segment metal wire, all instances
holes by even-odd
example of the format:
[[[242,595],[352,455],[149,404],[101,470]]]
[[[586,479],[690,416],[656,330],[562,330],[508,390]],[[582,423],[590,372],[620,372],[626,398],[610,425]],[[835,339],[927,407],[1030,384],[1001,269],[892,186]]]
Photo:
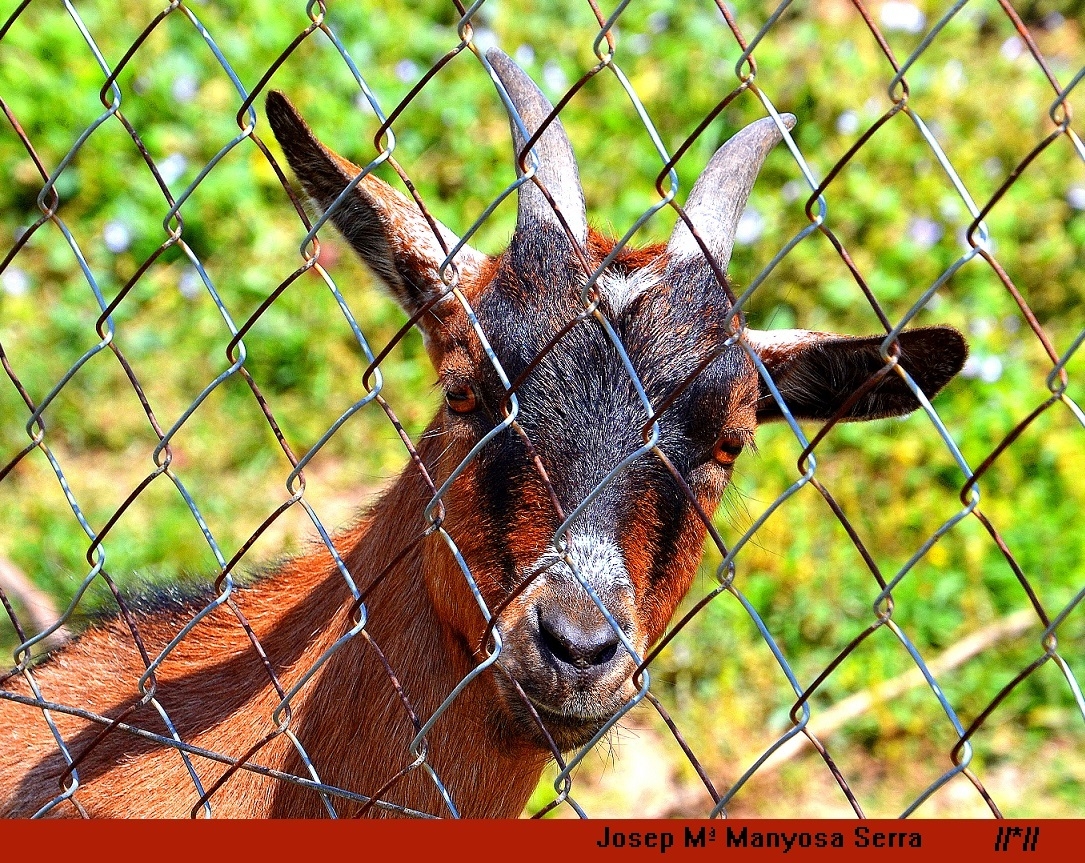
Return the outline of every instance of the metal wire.
[[[756,27],[739,27],[738,19],[758,21],[757,11],[717,5],[712,56],[735,56],[733,87],[678,146],[671,149],[625,66],[627,54],[620,29],[636,4],[624,0],[607,17],[589,0],[596,27],[576,31],[598,62],[561,95],[544,127],[529,137],[479,44],[479,21],[488,11],[483,0],[465,8],[458,2],[439,57],[390,111],[337,31],[334,3],[311,0],[302,8],[308,21],[248,88],[195,9],[178,0],[147,16],[147,25],[111,66],[99,44],[110,14],[101,3],[65,1],[63,7],[99,68],[101,111],[53,167],[46,163],[0,90],[0,107],[40,178],[36,217],[0,259],[0,275],[28,256],[32,236],[54,229],[74,259],[97,311],[92,345],[36,399],[19,378],[27,358],[0,351],[6,376],[24,407],[25,445],[12,455],[0,452],[0,496],[35,450],[46,459],[75,520],[87,538],[87,569],[65,611],[44,631],[29,631],[2,590],[0,596],[17,637],[14,670],[0,680],[0,698],[26,706],[26,723],[46,722],[66,766],[55,797],[36,814],[45,815],[69,805],[81,816],[80,768],[109,735],[133,735],[175,752],[191,781],[192,815],[214,816],[217,793],[243,771],[312,790],[332,818],[344,804],[424,817],[460,814],[454,795],[431,762],[426,737],[477,678],[496,666],[504,646],[469,560],[443,520],[452,487],[499,434],[511,428],[532,444],[518,421],[517,382],[510,381],[459,284],[454,258],[488,224],[501,203],[525,183],[537,183],[534,142],[594,78],[617,82],[659,159],[655,200],[623,228],[615,248],[597,268],[584,263],[583,310],[545,350],[577,325],[596,326],[605,334],[644,410],[641,446],[627,453],[570,512],[560,512],[551,547],[615,631],[637,667],[635,693],[583,748],[565,758],[550,739],[558,769],[553,798],[543,812],[565,805],[578,817],[586,813],[572,797],[584,759],[643,701],[658,713],[704,786],[696,814],[726,815],[745,787],[791,741],[806,737],[856,816],[865,815],[859,792],[810,724],[842,665],[883,629],[895,638],[944,718],[948,765],[921,765],[925,785],[899,813],[911,816],[958,775],[965,775],[994,816],[1002,812],[973,765],[973,743],[1015,690],[1052,662],[1085,722],[1085,702],[1074,669],[1083,644],[1062,638],[1085,600],[1085,580],[1059,605],[1043,590],[1044,572],[1026,572],[982,506],[981,487],[1003,453],[1041,416],[1063,408],[1083,427],[1085,416],[1070,394],[1070,365],[1085,338],[1085,328],[1061,352],[996,252],[989,213],[1040,155],[1063,142],[1085,164],[1085,148],[1073,124],[1071,105],[1085,68],[1057,75],[1018,13],[1004,0],[997,5],[1052,88],[1044,132],[989,197],[971,190],[956,165],[955,144],[938,133],[908,86],[933,43],[953,38],[968,0],[950,5],[901,63],[862,0],[853,0],[852,38],[868,40],[884,58],[888,107],[821,176],[780,118],[781,96],[759,77],[758,52],[770,50],[797,4],[785,0]],[[801,454],[787,488],[763,507],[729,548],[684,481],[685,495],[704,519],[718,564],[713,589],[699,595],[658,646],[642,656],[581,572],[566,537],[580,515],[635,462],[659,460],[681,481],[660,447],[659,417],[668,405],[653,405],[613,324],[599,306],[596,286],[608,267],[640,231],[668,209],[686,223],[732,303],[729,344],[742,345],[778,406]],[[894,571],[884,575],[820,470],[816,454],[851,402],[808,439],[744,331],[746,314],[796,247],[816,241],[822,235],[885,331],[880,376],[900,376],[958,471],[960,505]],[[411,329],[406,325],[379,351],[372,350],[366,312],[356,314],[321,255],[320,235],[359,182],[385,164],[406,183],[446,256],[440,268],[447,301],[459,303],[508,398],[504,414],[438,486],[430,477],[389,402],[384,366]],[[368,600],[390,565],[369,584],[357,584],[350,563],[306,494],[305,470],[353,416],[381,409],[399,437],[431,497],[412,525],[414,543],[433,533],[444,541],[488,625],[475,665],[428,713],[420,711],[372,635]],[[984,267],[1007,293],[1050,365],[1042,392],[1024,394],[1033,408],[991,451],[972,461],[899,359],[898,336],[951,280]],[[1009,680],[986,706],[954,703],[900,618],[899,592],[938,543],[952,542],[974,520],[996,544],[1038,622],[1036,652],[1023,667],[999,669]],[[840,177],[876,135],[900,134],[906,116],[968,215],[964,252],[928,285],[916,285],[905,310],[885,309],[847,245],[833,208],[846,194]],[[738,104],[755,104],[777,124],[801,181],[809,188],[805,225],[780,247],[737,296],[680,205],[679,164],[689,159],[717,116]],[[868,620],[850,621],[857,635],[812,677],[782,645],[758,603],[747,594],[746,560],[769,520],[808,485],[819,491],[868,568],[876,589]],[[665,649],[726,593],[757,632],[772,658],[790,713],[786,728],[766,728],[772,742],[722,776],[703,765],[650,676]],[[520,176],[494,196],[449,249],[395,152],[418,101],[436,98],[475,61],[495,83],[495,96],[514,117],[527,141]],[[372,157],[322,217],[311,223],[261,136],[265,124],[259,107],[275,73],[311,41],[322,40],[357,88],[359,102],[378,124]],[[350,403],[299,458],[251,368],[245,337],[305,272],[322,280],[366,364]],[[239,589],[234,573],[269,527],[300,506],[342,582],[350,623],[288,686],[235,601]],[[238,326],[206,260],[206,244],[184,220],[209,176],[221,174],[239,153],[268,166],[298,212],[301,262]],[[183,477],[174,446],[205,402],[240,381],[248,388],[289,466],[285,497],[232,556],[223,547]],[[374,796],[321,780],[322,765],[301,742],[292,708],[300,693],[318,687],[332,657],[367,643],[415,728],[401,768]],[[147,651],[139,620],[106,563],[115,525],[161,476],[168,477],[217,564],[212,590],[157,653]],[[189,58],[226,86],[238,128],[176,197],[136,126],[126,115],[121,81],[141,64],[142,50],[170,27],[190,30],[206,50]],[[245,754],[216,752],[182,738],[160,696],[157,672],[213,613],[232,613],[278,698]],[[111,300],[67,220],[61,186],[90,138],[104,129],[131,139],[161,194],[163,239]],[[133,296],[163,254],[175,247],[184,255],[221,319],[227,360],[171,422],[146,385],[151,375],[121,349],[118,334],[139,308]],[[88,516],[46,418],[58,398],[77,398],[73,380],[99,371],[112,353],[137,397],[155,441],[150,472],[104,522]],[[138,696],[120,715],[107,716],[59,701],[39,685],[33,650],[76,617],[90,588],[105,584],[145,669],[133,683]],[[443,811],[419,812],[382,799],[415,770],[429,777],[443,802]],[[18,63],[11,41],[18,28],[37,27],[42,3],[23,2],[0,25],[0,65]],[[53,717],[64,713],[100,726],[89,743],[74,751]],[[277,745],[293,750],[301,767],[294,772],[260,765],[260,751]],[[138,726],[133,712],[149,705],[166,732]],[[8,686],[17,676],[25,680],[29,696]],[[545,725],[521,691],[526,706],[545,733]],[[79,10],[94,10],[95,29]],[[410,323],[430,313],[431,302]]]

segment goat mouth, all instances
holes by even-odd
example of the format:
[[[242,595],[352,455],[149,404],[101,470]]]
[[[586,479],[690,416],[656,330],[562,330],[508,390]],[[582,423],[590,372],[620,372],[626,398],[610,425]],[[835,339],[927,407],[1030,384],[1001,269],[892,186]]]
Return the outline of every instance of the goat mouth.
[[[540,704],[534,699],[529,699],[532,709],[545,729],[546,734],[560,751],[566,752],[582,747],[592,740],[614,715],[613,711],[602,711],[588,715],[566,714]],[[540,735],[544,737],[534,716],[530,716],[530,711],[524,708],[524,721]]]
[[[532,694],[521,685],[504,687],[507,707],[517,728],[545,749],[556,748],[562,752],[578,749],[591,741],[623,707],[624,703],[615,692],[607,692],[604,697],[593,698],[586,692],[581,693],[579,709],[553,707]]]

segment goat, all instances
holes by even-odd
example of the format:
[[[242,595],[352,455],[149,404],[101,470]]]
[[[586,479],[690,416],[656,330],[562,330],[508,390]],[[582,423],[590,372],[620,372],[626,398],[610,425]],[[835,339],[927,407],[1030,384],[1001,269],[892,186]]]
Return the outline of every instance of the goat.
[[[439,268],[459,239],[374,175],[366,174],[331,212],[330,220],[420,329],[446,399],[417,446],[418,458],[357,522],[334,538],[344,565],[365,594],[367,620],[291,698],[286,734],[270,720],[283,695],[271,683],[265,661],[286,688],[298,686],[319,657],[352,628],[357,608],[327,548],[301,555],[235,592],[233,599],[263,646],[262,658],[230,609],[216,606],[180,641],[156,670],[156,697],[184,742],[237,760],[262,739],[254,761],[272,771],[307,776],[310,762],[322,781],[360,795],[337,803],[339,814],[390,814],[363,802],[368,796],[418,812],[482,817],[519,815],[550,756],[585,745],[635,694],[637,658],[659,639],[698,569],[707,525],[756,426],[783,414],[748,352],[733,337],[731,304],[704,252],[726,271],[738,221],[765,156],[782,138],[774,119],[748,125],[718,150],[693,188],[681,220],[666,246],[619,250],[594,287],[595,314],[584,314],[585,279],[617,246],[588,227],[576,161],[560,121],[554,119],[533,144],[538,170],[518,188],[517,224],[506,251],[494,259],[463,245],[454,257],[458,292],[449,292]],[[907,414],[919,404],[900,375],[882,374],[881,335],[862,338],[795,330],[766,333],[746,329],[742,337],[760,357],[794,418],[863,420]],[[140,817],[188,815],[199,797],[179,751],[155,740],[54,711],[53,719],[78,766],[79,790],[50,813]],[[43,698],[164,734],[163,721],[134,685],[147,667],[120,620],[96,625],[32,670]],[[27,817],[54,799],[67,764],[24,681],[11,676],[0,696],[0,814]],[[361,170],[324,147],[281,93],[270,93],[265,112],[291,168],[317,209],[327,212]],[[236,770],[208,799],[216,816],[323,816],[326,804],[314,789],[253,770]],[[899,362],[931,398],[961,369],[968,348],[957,331],[940,325],[899,334]],[[519,177],[525,148],[553,109],[529,77],[496,48],[486,55],[523,124],[511,123]],[[137,605],[134,618],[153,658],[210,599]],[[420,726],[477,667],[488,642],[498,660],[470,680],[425,736],[425,769],[409,748]],[[442,496],[441,532],[422,516],[434,493],[485,436],[491,435]],[[492,631],[442,531],[453,537],[486,606],[496,612]],[[633,460],[652,412],[660,406],[657,450]],[[192,768],[208,788],[226,768],[196,753]],[[606,327],[615,332],[643,389],[639,391]],[[503,383],[479,337],[481,330],[508,380]]]

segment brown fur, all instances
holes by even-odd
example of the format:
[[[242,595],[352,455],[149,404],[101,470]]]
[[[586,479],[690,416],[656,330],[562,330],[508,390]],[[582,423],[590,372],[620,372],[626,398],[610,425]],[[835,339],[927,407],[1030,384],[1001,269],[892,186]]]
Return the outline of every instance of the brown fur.
[[[325,782],[363,794],[373,794],[413,759],[407,748],[416,731],[386,672],[362,637],[345,644],[292,701],[293,729]],[[275,728],[270,716],[279,701],[249,639],[233,614],[221,605],[190,632],[160,667],[157,695],[185,742],[237,758]],[[368,634],[383,651],[419,717],[427,718],[476,663],[462,640],[437,618],[421,572],[426,569],[454,595],[463,580],[441,539],[432,535],[414,548],[368,599]],[[510,738],[487,705],[492,682],[480,678],[458,697],[428,735],[428,758],[466,817],[517,816],[534,788],[546,756],[541,750]],[[288,689],[349,626],[352,597],[324,549],[286,563],[272,576],[236,593],[237,603],[255,631],[284,688]],[[178,752],[115,729],[97,744],[79,767],[78,801],[90,815],[104,817],[187,817],[198,797]],[[81,707],[112,718],[137,700],[136,682],[145,669],[123,625],[115,620],[83,635],[32,672],[46,700]],[[29,816],[60,792],[57,780],[66,767],[39,709],[0,698],[0,816]],[[337,546],[361,587],[414,536],[396,513],[421,512],[428,496],[411,467],[360,525],[337,539]],[[312,790],[240,769],[210,799],[216,817],[324,816],[325,806]],[[396,783],[383,798],[435,815],[449,814],[434,783],[418,768]],[[192,615],[167,612],[138,618],[139,630],[153,656]],[[252,762],[309,778],[292,744],[281,734],[253,755]],[[71,753],[78,757],[102,726],[56,712],[52,714]],[[142,707],[125,721],[163,735],[163,724],[151,707]],[[211,786],[226,766],[195,755],[192,760],[205,787]],[[340,816],[356,812],[360,805],[339,799],[335,804]],[[74,817],[77,808],[65,802],[52,814]],[[16,678],[5,685],[25,695],[30,689]]]

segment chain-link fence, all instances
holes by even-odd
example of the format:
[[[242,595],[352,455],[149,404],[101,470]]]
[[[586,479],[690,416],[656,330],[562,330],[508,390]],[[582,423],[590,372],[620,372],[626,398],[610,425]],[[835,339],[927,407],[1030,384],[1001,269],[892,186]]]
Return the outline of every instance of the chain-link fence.
[[[1073,124],[1085,63],[1081,4],[759,4],[571,3],[540,11],[488,0],[389,11],[357,4],[24,3],[0,5],[0,230],[5,232],[0,270],[0,592],[16,668],[0,680],[0,782],[13,814],[105,813],[96,786],[168,788],[169,814],[246,814],[236,798],[266,799],[260,814],[492,814],[528,802],[529,814],[1074,814],[1085,798],[1080,677],[1085,631],[1077,449],[1085,419],[1073,397],[1085,269],[1085,149]],[[726,346],[749,358],[786,420],[758,432],[759,452],[742,455],[720,513],[706,512],[659,430],[719,350],[657,397],[597,292],[637,247],[684,225],[687,190],[723,139],[762,116],[781,137],[735,230],[729,288],[716,267],[711,280],[733,304]],[[588,213],[620,238],[611,253],[582,257],[583,299],[521,373],[510,375],[460,282],[466,245],[500,253],[534,163],[514,172],[506,108],[521,112],[486,55],[492,45],[509,52],[551,98],[576,150]],[[537,587],[538,571],[504,595],[486,580],[493,534],[522,535],[522,520],[548,526],[544,542],[602,614],[636,667],[621,703],[572,747],[503,657],[501,615]],[[443,292],[417,307],[407,324],[324,222],[349,204],[344,194],[320,220],[308,218],[266,120],[265,99],[282,89],[325,142],[371,173],[403,188],[439,252]],[[634,468],[665,464],[682,494],[656,509],[690,508],[708,537],[699,574],[661,641],[639,644],[585,576],[570,526]],[[643,408],[633,442],[573,500],[559,501],[515,399],[533,369],[577,327],[594,328]],[[879,364],[859,395],[898,375],[922,406],[910,419],[844,425],[858,395],[820,422],[797,423],[743,326],[883,334]],[[458,443],[424,439],[429,415],[474,406],[474,389],[434,393],[418,329],[432,316],[462,316],[472,350],[508,399],[455,465],[440,462]],[[972,350],[962,374],[932,406],[898,358],[902,330],[945,321],[965,332]],[[463,514],[473,488],[514,434],[532,455],[533,495],[507,472],[506,510]],[[411,583],[441,554],[452,610]],[[443,613],[482,631],[476,644],[440,642],[432,618]],[[487,742],[491,714],[538,730]],[[41,665],[41,652],[89,624],[92,631]],[[357,514],[406,460],[406,471],[361,520]],[[439,657],[459,651],[470,662],[450,678]],[[618,543],[629,562],[645,539],[628,533]]]

